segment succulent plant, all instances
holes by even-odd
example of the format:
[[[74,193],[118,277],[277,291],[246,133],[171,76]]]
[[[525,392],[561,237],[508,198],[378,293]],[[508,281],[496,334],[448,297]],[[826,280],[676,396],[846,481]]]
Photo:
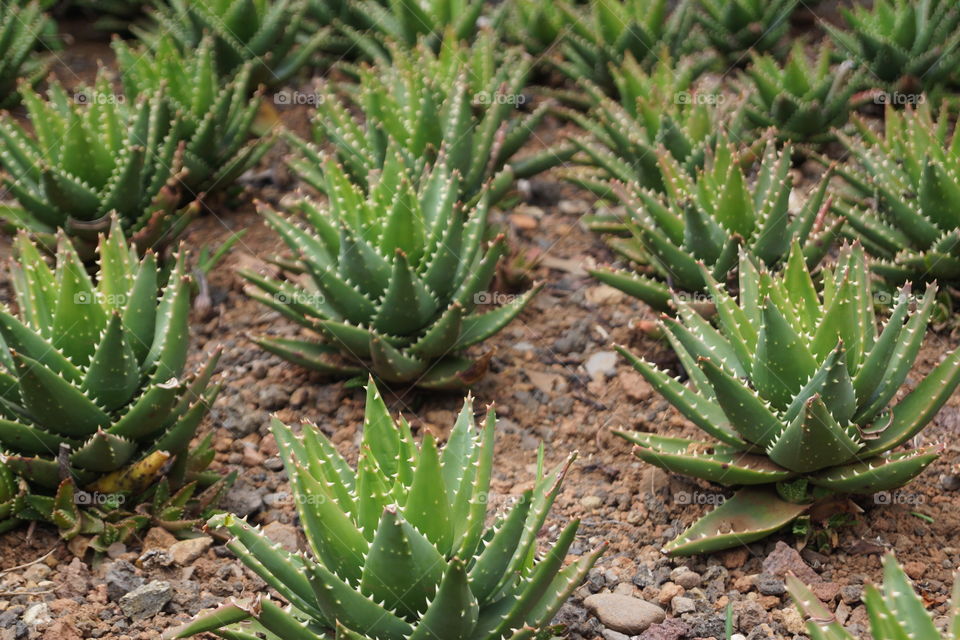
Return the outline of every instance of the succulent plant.
[[[894,555],[888,552],[883,559],[883,583],[882,590],[871,584],[864,588],[864,600],[870,623],[871,637],[875,640],[899,640],[905,638],[960,640],[960,575],[955,579],[948,617],[946,635],[941,634],[927,610],[924,602],[915,594],[913,584],[899,565]],[[855,636],[846,630],[836,619],[832,611],[822,604],[807,586],[793,575],[787,577],[787,587],[798,608],[808,619],[807,626],[811,640],[855,640]]]
[[[564,27],[561,41],[562,61],[558,63],[558,68],[575,82],[587,77],[610,95],[615,95],[617,88],[609,68],[621,64],[627,53],[646,68],[665,56],[676,57],[697,48],[695,40],[691,40],[692,19],[688,1],[681,1],[671,12],[668,0],[590,0],[588,8],[565,4],[557,5],[567,14],[568,22]]]
[[[99,514],[138,500],[154,486],[164,467],[169,484],[177,488],[196,480],[210,480],[200,474],[212,456],[209,447],[189,448],[199,423],[218,392],[218,385],[208,386],[219,356],[215,353],[198,372],[184,377],[188,343],[189,283],[182,258],[176,262],[162,291],[156,257],[148,251],[142,262],[128,245],[116,220],[109,234],[100,237],[98,252],[100,270],[97,282],[92,281],[72,244],[60,234],[55,269],[47,265],[39,248],[22,232],[14,243],[19,258],[10,267],[19,314],[0,310],[0,447],[7,468],[30,484],[32,494],[21,516],[48,519],[59,525],[65,537],[96,533],[105,544],[121,539],[143,522]],[[96,509],[79,509],[86,503]]]
[[[80,89],[71,97],[59,83],[50,84],[47,101],[27,86],[21,91],[31,126],[26,128],[8,114],[0,116],[0,161],[6,171],[3,182],[21,206],[1,208],[0,216],[17,226],[50,239],[57,229],[63,229],[75,242],[84,259],[92,258],[98,234],[108,231],[112,213],[117,215],[127,236],[143,251],[171,243],[200,208],[196,202],[181,207],[182,153],[177,138],[178,119],[160,93],[145,94],[132,103],[113,93],[109,77],[102,72],[93,88]]]
[[[330,36],[328,29],[317,29],[304,38],[308,0],[164,0],[151,12],[152,24],[150,28],[132,27],[133,32],[151,47],[167,36],[172,37],[185,55],[192,55],[207,35],[214,38],[218,71],[221,76],[227,76],[246,63],[251,63],[252,83],[276,86],[285,83],[322,48]]]
[[[790,169],[792,152],[789,146],[778,152],[772,140],[767,144],[753,184],[749,183],[741,166],[740,153],[722,136],[702,169],[693,176],[668,152],[657,153],[666,188],[663,194],[647,189],[611,182],[609,188],[617,192],[626,209],[627,217],[623,222],[629,233],[628,238],[614,237],[609,240],[611,247],[642,270],[601,268],[590,271],[597,279],[642,300],[656,309],[671,311],[676,293],[696,295],[705,292],[709,281],[704,276],[705,271],[725,285],[729,274],[736,269],[738,249],[742,249],[770,268],[784,260],[789,251],[791,237],[801,242],[808,264],[817,265],[830,247],[842,221],[825,224],[827,177],[823,178],[796,215],[791,215],[789,207],[793,185]]]
[[[273,430],[290,475],[293,494],[311,553],[288,553],[241,519],[231,515],[216,516],[207,526],[224,528],[235,537],[227,546],[290,605],[283,608],[268,598],[228,603],[165,636],[178,639],[209,630],[225,638],[369,639],[442,638],[537,638],[603,551],[603,546],[563,568],[563,560],[576,536],[579,520],[568,523],[539,561],[535,561],[539,534],[575,454],[554,470],[544,474],[542,448],[535,482],[489,529],[486,525],[494,450],[495,413],[491,407],[481,434],[474,423],[472,401],[468,397],[443,449],[428,432],[417,447],[405,419],[395,423],[371,380],[368,386],[365,418],[357,470],[350,467],[316,425],[304,424],[301,437],[275,419]]]
[[[468,42],[476,38],[482,31],[481,27],[485,3],[481,0],[344,0],[332,3],[327,0],[312,0],[313,14],[324,22],[331,21],[350,47],[344,52],[346,58],[359,58],[389,63],[397,49],[389,43],[408,49],[420,45],[437,52],[445,39]]]
[[[752,64],[746,70],[746,75],[753,89],[746,107],[746,115],[753,125],[765,129],[773,127],[779,138],[797,143],[820,143],[835,139],[834,129],[842,128],[848,121],[851,110],[858,106],[853,99],[854,94],[864,87],[863,73],[855,69],[851,63],[845,62],[835,69],[831,68],[832,48],[828,45],[822,46],[815,60],[808,58],[803,41],[796,41],[783,67],[772,56],[751,54]]]
[[[858,4],[852,9],[840,8],[847,24],[846,29],[825,25],[841,52],[870,72],[870,79],[886,90],[910,95],[950,82],[960,62],[960,7],[950,0],[874,0],[871,8]]]
[[[800,0],[696,0],[693,18],[702,28],[710,45],[722,55],[736,64],[745,59],[749,51],[765,52],[775,50],[788,30],[790,17]]]
[[[840,135],[855,161],[840,168],[840,172],[852,188],[852,196],[839,201],[836,208],[847,219],[866,249],[878,259],[874,264],[874,270],[890,283],[934,280],[953,285],[960,281],[960,136],[950,132],[951,119],[946,108],[936,120],[928,104],[921,104],[918,108],[899,111],[888,104],[883,134],[877,133],[862,119],[854,118],[859,137]]]
[[[617,90],[618,99],[609,98],[600,87],[588,80],[580,82],[594,106],[586,113],[568,112],[569,117],[589,133],[589,137],[571,136],[569,141],[581,151],[579,161],[592,169],[579,168],[566,173],[567,178],[601,197],[616,196],[609,183],[611,179],[660,192],[665,190],[665,182],[658,157],[661,151],[670,154],[690,176],[702,168],[725,130],[728,137],[738,139],[742,130],[742,112],[723,94],[702,90],[697,84],[697,64],[687,58],[677,61],[667,57],[657,62],[648,73],[628,52],[620,66],[610,65],[610,73]]]
[[[27,490],[26,482],[16,477],[4,463],[2,455],[0,455],[0,534],[16,526],[20,521],[16,516],[22,509]]]
[[[242,64],[234,73],[224,77],[219,74],[213,37],[207,36],[202,39],[198,47],[187,58],[178,50],[172,38],[161,38],[155,43],[153,51],[132,50],[123,40],[115,39],[113,44],[127,98],[135,101],[138,96],[162,93],[169,101],[173,109],[182,116],[178,123],[177,136],[185,144],[182,158],[185,171],[182,182],[187,193],[192,196],[230,187],[239,175],[256,164],[269,149],[271,139],[254,137],[251,131],[260,103],[260,91],[254,93],[251,83],[251,63]]]
[[[522,46],[527,52],[535,56],[540,56],[546,53],[560,41],[570,20],[568,11],[561,8],[561,2],[552,2],[546,3],[535,0],[515,0],[509,3],[501,24],[505,38],[511,43]]]
[[[32,86],[44,75],[49,65],[43,56],[37,53],[38,48],[45,39],[49,38],[53,23],[43,12],[42,7],[36,2],[23,3],[7,2],[0,4],[0,108],[6,108],[18,102],[20,98],[17,88],[21,80]]]
[[[285,282],[264,278],[252,272],[241,273],[254,287],[253,297],[323,337],[323,341],[266,337],[256,340],[262,347],[289,360],[332,375],[356,376],[367,368],[382,381],[436,388],[460,387],[484,373],[488,356],[476,362],[457,354],[497,332],[520,312],[539,286],[488,313],[475,312],[478,304],[489,302],[487,289],[506,246],[502,235],[485,249],[487,197],[471,208],[457,202],[459,176],[440,160],[417,188],[398,154],[393,153],[367,191],[355,185],[332,157],[324,160],[326,206],[304,198],[293,207],[307,226],[302,227],[265,206],[261,212],[297,258],[288,271],[305,277]]]
[[[399,152],[415,185],[420,182],[419,176],[442,155],[449,170],[459,172],[459,197],[467,202],[475,198],[485,186],[492,203],[496,203],[517,178],[527,177],[559,163],[572,154],[572,149],[550,149],[519,159],[514,157],[548,113],[546,103],[526,115],[513,116],[527,99],[523,92],[530,67],[529,58],[514,48],[500,53],[493,37],[482,37],[470,47],[449,38],[438,55],[422,44],[414,50],[393,47],[393,64],[361,68],[359,88],[347,106],[329,91],[319,101],[312,134],[317,145],[329,143],[353,181],[367,189],[366,179]],[[322,149],[290,136],[291,142],[299,149],[301,157],[290,162],[293,169],[314,188],[324,191]]]
[[[703,269],[718,319],[715,329],[685,301],[677,301],[678,318],[663,317],[662,326],[693,386],[688,387],[655,366],[620,349],[642,376],[687,418],[717,440],[713,443],[640,432],[617,432],[636,445],[635,454],[653,465],[723,485],[740,487],[736,493],[665,546],[666,552],[683,555],[713,551],[753,542],[788,524],[818,502],[849,494],[869,494],[905,485],[939,455],[935,446],[893,451],[916,435],[931,421],[960,382],[960,350],[952,352],[893,407],[888,407],[904,383],[921,347],[937,290],[931,285],[920,300],[905,285],[882,331],[878,331],[868,265],[862,246],[843,246],[835,270],[823,269],[823,291],[818,292],[796,241],[783,272],[772,276],[741,252],[737,302]]]

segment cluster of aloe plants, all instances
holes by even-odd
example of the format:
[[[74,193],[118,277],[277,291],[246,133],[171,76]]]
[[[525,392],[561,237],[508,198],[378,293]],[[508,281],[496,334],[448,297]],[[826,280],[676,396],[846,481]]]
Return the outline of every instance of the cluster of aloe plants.
[[[94,282],[70,241],[60,233],[54,269],[47,265],[41,250],[22,232],[16,239],[17,260],[11,264],[10,279],[14,287],[18,312],[0,311],[0,386],[0,443],[4,467],[29,483],[31,491],[15,514],[18,518],[38,518],[55,523],[67,539],[80,534],[94,534],[97,549],[122,540],[151,521],[130,506],[148,499],[163,470],[166,484],[178,490],[194,483],[211,484],[212,477],[202,475],[213,455],[208,443],[190,447],[198,426],[220,388],[209,384],[218,358],[215,353],[199,371],[185,376],[189,338],[190,280],[181,256],[166,277],[167,284],[161,288],[162,272],[152,251],[141,260],[126,241],[116,216],[110,233],[100,235],[97,252],[100,270]],[[106,496],[84,502],[76,492]],[[9,499],[10,485],[4,477],[4,494]]]
[[[290,553],[270,542],[260,531],[230,514],[213,517],[209,526],[223,527],[234,537],[227,547],[290,604],[284,608],[268,598],[227,604],[168,634],[168,638],[183,638],[209,630],[225,638],[248,637],[321,639],[326,638],[386,638],[453,637],[486,639],[539,637],[571,592],[579,585],[602,551],[602,546],[563,568],[563,561],[575,538],[580,521],[574,519],[562,529],[553,545],[535,562],[536,540],[574,456],[547,473],[543,469],[542,448],[535,483],[488,529],[490,484],[493,472],[495,416],[491,408],[481,432],[476,427],[471,399],[466,401],[442,449],[428,432],[418,447],[405,420],[394,422],[371,378],[368,385],[360,458],[353,469],[316,425],[304,424],[301,436],[276,419],[272,430],[288,467],[311,556]]]
[[[677,554],[699,553],[751,542],[784,526],[818,503],[839,494],[867,494],[899,487],[918,474],[939,455],[936,446],[895,452],[925,427],[960,383],[960,351],[953,351],[893,407],[889,406],[903,385],[922,344],[937,289],[932,284],[919,299],[904,285],[883,329],[878,331],[867,259],[861,246],[844,245],[834,269],[824,269],[822,291],[818,291],[797,242],[782,273],[772,274],[741,253],[739,263],[739,300],[734,299],[703,269],[718,316],[715,328],[696,312],[690,302],[676,301],[678,317],[662,319],[663,330],[690,378],[691,387],[622,348],[634,367],[677,409],[718,442],[703,442],[653,433],[617,432],[635,444],[638,457],[661,467],[739,489],[736,494],[667,545],[666,550]]]
[[[52,24],[39,3],[35,1],[27,3],[7,2],[0,5],[0,107],[8,107],[19,101],[18,84],[21,80],[30,85],[36,84],[50,66],[48,58],[37,51],[43,47],[44,36],[48,33]]]

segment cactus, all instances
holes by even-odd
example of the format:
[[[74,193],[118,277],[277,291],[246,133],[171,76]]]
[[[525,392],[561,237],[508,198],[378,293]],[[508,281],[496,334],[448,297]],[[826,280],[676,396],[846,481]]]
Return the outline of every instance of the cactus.
[[[469,47],[449,38],[438,55],[423,45],[412,51],[396,47],[392,48],[393,65],[361,68],[360,86],[351,103],[361,115],[357,116],[329,91],[319,102],[313,133],[317,145],[330,141],[340,162],[356,183],[366,188],[365,180],[388,161],[389,149],[400,152],[416,186],[420,174],[442,154],[450,170],[460,173],[459,197],[466,202],[474,199],[488,182],[487,193],[495,204],[518,177],[527,177],[559,163],[571,155],[573,150],[551,149],[519,159],[514,157],[547,114],[547,104],[522,117],[512,115],[525,103],[524,86],[530,67],[529,58],[513,48],[498,54],[496,40],[485,36]],[[293,169],[314,188],[324,191],[321,150],[290,135],[289,140],[299,149],[301,157],[290,162]]]
[[[219,74],[226,77],[246,63],[252,64],[251,79],[254,84],[281,85],[291,79],[331,38],[328,28],[313,30],[305,37],[305,18],[308,8],[308,0],[167,0],[158,3],[150,14],[152,23],[149,28],[132,27],[132,31],[151,48],[167,37],[172,37],[184,55],[191,56],[207,35],[214,39]]]
[[[7,2],[0,4],[0,108],[7,108],[19,102],[18,84],[22,81],[31,86],[40,80],[49,67],[48,61],[36,51],[44,41],[51,38],[50,32],[55,30],[55,25],[43,12],[42,7],[34,1],[27,3]]]
[[[183,163],[186,173],[182,181],[188,194],[211,193],[231,186],[238,176],[258,162],[269,149],[271,140],[254,138],[251,131],[260,103],[259,90],[251,100],[251,63],[244,63],[234,74],[224,77],[217,72],[217,55],[212,37],[206,36],[188,58],[182,55],[171,38],[165,37],[156,42],[153,51],[133,50],[122,40],[116,38],[113,44],[127,98],[134,101],[139,96],[161,92],[170,102],[173,109],[182,116],[177,132],[178,140],[184,141]]]
[[[141,261],[127,244],[116,218],[110,233],[98,241],[99,279],[94,284],[70,242],[60,234],[55,269],[48,267],[39,248],[22,232],[14,242],[19,259],[11,264],[11,277],[20,313],[0,310],[0,387],[0,449],[8,469],[29,483],[32,491],[20,516],[53,520],[67,539],[79,534],[95,534],[100,548],[122,539],[150,519],[111,511],[147,499],[166,465],[168,485],[179,488],[198,480],[208,484],[212,477],[201,474],[213,456],[208,444],[190,450],[189,446],[199,424],[217,394],[218,386],[208,386],[219,356],[215,353],[197,373],[184,377],[188,343],[189,283],[182,258],[176,262],[166,286],[160,291],[157,261],[151,251]]]
[[[825,23],[828,32],[838,45],[840,52],[868,71],[871,78],[884,90],[911,95],[950,83],[960,62],[960,7],[950,0],[874,0],[871,8],[858,4],[852,9],[840,8],[848,26],[846,30]]]
[[[641,432],[617,432],[636,445],[635,454],[648,463],[723,485],[740,487],[733,496],[665,546],[667,552],[683,555],[714,551],[755,541],[788,524],[819,501],[847,494],[869,494],[905,485],[939,455],[936,446],[894,452],[928,425],[960,382],[960,349],[951,353],[894,406],[890,407],[918,354],[934,304],[936,286],[930,286],[919,300],[904,286],[883,330],[878,332],[868,264],[862,246],[843,246],[834,272],[824,268],[822,292],[818,292],[796,241],[783,272],[772,276],[741,252],[737,302],[703,269],[716,310],[717,328],[713,327],[686,302],[677,301],[678,318],[663,317],[661,326],[693,384],[689,388],[656,367],[620,348],[642,376],[683,414],[719,442],[705,442]]]
[[[871,637],[875,640],[899,640],[904,638],[960,640],[960,576],[956,576],[947,621],[946,635],[942,635],[929,614],[923,601],[915,594],[913,585],[897,562],[895,556],[888,552],[883,557],[883,583],[882,590],[873,585],[866,585],[864,592],[864,601],[870,621]],[[806,585],[793,575],[787,577],[787,587],[798,608],[808,619],[807,626],[811,640],[855,640],[855,636],[850,633],[839,624],[830,609],[823,605]]]
[[[113,93],[109,76],[101,72],[94,87],[79,90],[71,97],[59,83],[51,83],[46,101],[27,86],[21,91],[31,125],[27,129],[8,114],[0,116],[0,139],[4,144],[0,160],[6,172],[3,182],[21,206],[1,208],[0,215],[17,226],[37,234],[50,241],[57,229],[63,229],[74,241],[84,260],[92,258],[98,234],[108,231],[112,213],[117,215],[125,232],[142,252],[151,247],[159,248],[173,241],[200,208],[195,201],[183,207],[181,192],[183,153],[175,134],[180,122],[159,92],[143,95],[133,102]]]
[[[539,534],[575,454],[553,471],[544,474],[541,448],[536,481],[490,529],[485,527],[493,466],[495,415],[491,407],[481,434],[475,425],[471,398],[467,399],[443,449],[428,432],[417,447],[406,420],[394,421],[370,379],[358,467],[353,470],[317,426],[304,423],[301,437],[275,419],[272,428],[285,461],[311,555],[287,552],[245,522],[232,515],[216,516],[207,526],[225,528],[234,538],[227,546],[290,605],[283,608],[267,596],[251,602],[231,602],[166,635],[169,639],[211,631],[225,638],[267,638],[330,639],[478,638],[537,638],[603,551],[603,546],[562,568],[579,526],[577,519],[567,524],[539,561],[535,561]]]
[[[827,177],[823,178],[797,215],[791,217],[789,209],[793,181],[789,173],[792,149],[788,146],[778,153],[773,142],[768,142],[754,182],[751,186],[745,176],[740,155],[725,137],[721,137],[704,167],[693,176],[670,153],[658,153],[660,167],[667,190],[663,195],[647,189],[608,183],[626,207],[628,217],[624,224],[630,234],[628,238],[615,237],[608,240],[614,250],[642,268],[642,272],[626,269],[601,268],[590,271],[596,278],[644,301],[656,309],[669,312],[673,307],[674,292],[697,295],[706,292],[707,283],[701,263],[711,276],[725,286],[728,275],[736,269],[738,246],[768,267],[774,267],[787,256],[791,237],[802,244],[808,263],[815,266],[822,259],[836,235],[842,221],[825,224]]]
[[[937,119],[927,103],[917,108],[899,111],[887,105],[884,132],[879,134],[860,118],[854,118],[859,137],[840,135],[855,161],[839,169],[851,188],[850,196],[838,202],[837,209],[845,217],[866,249],[878,259],[874,264],[874,270],[890,283],[897,284],[907,281],[937,281],[954,286],[960,282],[960,147],[960,137],[951,131],[949,112],[945,109]]]
[[[568,116],[591,135],[586,139],[581,135],[570,136],[570,140],[581,152],[578,160],[591,169],[579,169],[567,173],[567,178],[601,197],[617,197],[608,180],[615,180],[659,192],[665,191],[665,182],[658,158],[662,151],[670,155],[692,177],[713,152],[724,128],[730,138],[739,139],[742,131],[742,111],[733,106],[724,94],[701,91],[697,85],[698,65],[688,58],[676,62],[668,57],[661,60],[648,72],[628,53],[620,66],[610,66],[610,73],[617,90],[618,100],[607,97],[600,87],[588,80],[580,81],[594,105],[586,114],[571,111]]]
[[[745,113],[754,126],[765,129],[774,128],[780,140],[815,144],[835,140],[834,129],[842,128],[848,121],[851,110],[859,105],[853,101],[854,94],[864,87],[863,73],[848,62],[844,62],[836,69],[831,69],[832,48],[828,45],[822,46],[815,60],[808,59],[803,41],[796,41],[785,64],[781,67],[771,55],[763,56],[751,53],[752,63],[745,72],[752,89]]]
[[[400,154],[389,151],[387,162],[375,181],[368,175],[369,190],[355,186],[333,158],[326,158],[323,165],[325,206],[304,198],[293,206],[306,224],[306,229],[265,206],[262,210],[269,225],[277,231],[298,260],[289,269],[304,276],[284,283],[249,272],[241,273],[253,286],[252,296],[324,338],[323,342],[267,337],[256,340],[262,347],[291,361],[333,375],[358,376],[366,367],[382,381],[435,388],[460,387],[481,376],[489,357],[474,362],[457,354],[497,332],[517,315],[539,287],[490,312],[476,313],[506,246],[502,235],[484,249],[488,198],[484,197],[472,208],[457,202],[458,178],[441,158],[416,188]]]
[[[696,0],[696,8],[692,13],[695,21],[701,26],[709,43],[719,53],[735,64],[745,60],[749,51],[765,52],[775,50],[788,30],[790,17],[800,0]]]

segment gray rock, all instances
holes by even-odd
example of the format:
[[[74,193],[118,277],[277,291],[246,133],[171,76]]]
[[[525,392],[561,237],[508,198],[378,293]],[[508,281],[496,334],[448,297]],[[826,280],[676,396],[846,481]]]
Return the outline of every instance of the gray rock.
[[[123,596],[144,584],[144,579],[138,575],[134,566],[125,560],[117,560],[108,566],[105,576],[105,580],[108,598],[113,601],[117,601]]]
[[[677,596],[672,599],[671,604],[672,612],[676,617],[685,613],[691,613],[696,611],[696,604],[694,599],[683,596]]]
[[[763,573],[756,577],[755,584],[756,588],[761,594],[771,596],[783,596],[786,591],[785,583],[782,579],[774,575],[767,573]]]
[[[821,578],[804,560],[796,550],[782,541],[778,541],[774,550],[763,561],[764,572],[783,578],[790,572],[797,576],[800,580],[808,584],[820,582]]]
[[[260,408],[270,411],[274,411],[286,407],[290,399],[290,394],[279,385],[274,384],[262,388],[259,394],[258,401]]]
[[[223,510],[234,513],[242,518],[248,516],[261,510],[263,506],[263,500],[262,496],[258,490],[244,483],[237,482],[226,495],[220,505]]]
[[[288,524],[275,521],[264,526],[262,531],[263,535],[273,542],[278,544],[287,551],[294,552],[298,551],[299,541],[298,534],[296,528]]]
[[[630,636],[610,629],[603,629],[602,636],[604,640],[629,640]]]
[[[45,603],[39,603],[31,606],[24,612],[22,622],[29,627],[39,626],[52,620],[50,613],[49,606]]]
[[[858,603],[861,601],[863,589],[861,585],[847,585],[840,588],[839,594],[843,603],[850,605]]]
[[[688,637],[690,630],[688,625],[684,622],[678,619],[672,618],[661,623],[652,625],[639,636],[639,640],[681,640]]]
[[[134,621],[150,618],[158,614],[171,599],[173,595],[173,590],[169,582],[155,580],[128,593],[120,599],[119,605],[124,615]]]
[[[596,616],[605,627],[630,635],[640,634],[653,624],[663,622],[666,616],[665,612],[661,607],[638,598],[618,594],[606,593],[590,595],[584,601],[584,606]]]
[[[950,491],[955,491],[960,490],[960,476],[949,474],[942,474],[940,477],[940,483],[943,489]]]
[[[739,603],[736,609],[737,613],[737,628],[744,633],[749,633],[756,627],[768,621],[769,616],[766,610],[758,602],[751,600],[744,600]]]
[[[13,627],[15,623],[22,619],[22,615],[26,608],[21,605],[17,605],[8,608],[2,612],[0,612],[0,629],[5,629]]]
[[[190,564],[202,555],[213,543],[213,539],[208,536],[200,536],[198,537],[179,541],[170,546],[169,551],[175,564],[182,566]]]
[[[683,566],[675,569],[670,573],[670,580],[688,590],[701,586],[702,581],[701,576],[687,567]]]

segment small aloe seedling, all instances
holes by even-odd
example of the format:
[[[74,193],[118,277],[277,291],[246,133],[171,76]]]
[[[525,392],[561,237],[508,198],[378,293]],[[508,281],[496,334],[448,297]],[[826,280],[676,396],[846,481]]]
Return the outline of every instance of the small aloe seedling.
[[[752,55],[752,64],[745,71],[753,90],[746,107],[746,115],[754,126],[765,129],[774,128],[779,139],[799,143],[821,143],[835,139],[833,130],[843,127],[848,121],[851,110],[857,106],[853,101],[854,94],[864,87],[863,73],[847,61],[835,69],[831,68],[832,49],[828,46],[822,46],[816,59],[812,60],[807,56],[804,43],[799,40],[792,49],[786,63],[782,66],[771,56]]]
[[[895,284],[907,281],[937,281],[954,285],[960,282],[960,137],[952,129],[947,108],[935,119],[928,103],[900,112],[889,105],[886,110],[884,132],[877,133],[861,118],[854,119],[859,136],[840,136],[856,161],[839,169],[851,188],[853,195],[838,203],[838,210],[847,219],[866,249],[878,259],[874,265],[875,271],[889,282]]]
[[[25,481],[16,477],[4,463],[4,458],[0,454],[0,533],[16,526],[20,522],[16,516],[23,508],[28,489]]]
[[[825,25],[841,52],[870,72],[868,78],[878,83],[882,89],[908,94],[918,93],[924,89],[932,89],[949,82],[960,64],[960,6],[948,0],[874,0],[871,8],[858,4],[852,9],[841,8],[847,25],[846,29]]]
[[[656,309],[671,311],[675,292],[697,294],[705,292],[709,281],[704,273],[726,285],[727,277],[736,269],[738,252],[741,248],[767,267],[774,267],[786,258],[791,237],[801,242],[808,263],[815,266],[823,258],[842,222],[824,225],[822,216],[825,211],[827,179],[823,179],[796,216],[791,216],[788,205],[793,187],[790,174],[791,150],[789,146],[778,152],[773,142],[768,143],[753,184],[749,184],[741,164],[740,153],[723,137],[702,169],[693,176],[669,153],[659,153],[659,163],[666,190],[662,193],[610,183],[626,207],[627,218],[623,223],[630,237],[612,237],[609,242],[613,249],[638,266],[641,270],[601,268],[590,272],[598,279],[644,301]]]
[[[561,41],[562,60],[558,64],[561,71],[575,82],[587,77],[610,95],[615,95],[617,87],[609,70],[611,66],[620,66],[628,52],[643,67],[649,67],[665,56],[676,58],[682,54],[696,49],[696,42],[691,40],[692,22],[688,2],[684,1],[671,11],[667,0],[591,0],[586,8],[564,3],[558,5],[567,15],[568,22],[563,29]]]
[[[819,501],[846,494],[868,494],[903,486],[939,456],[935,446],[894,451],[918,434],[931,421],[960,382],[960,350],[953,351],[893,407],[889,407],[905,381],[918,354],[934,304],[936,287],[931,285],[919,300],[904,286],[882,332],[877,328],[868,262],[861,246],[843,246],[835,270],[823,269],[823,290],[818,292],[798,246],[795,242],[786,266],[778,276],[760,269],[742,252],[739,271],[739,301],[735,300],[704,270],[717,315],[716,329],[700,316],[689,302],[677,301],[678,318],[663,317],[662,327],[691,381],[689,388],[653,365],[620,349],[644,378],[693,423],[717,440],[706,442],[639,432],[617,432],[635,445],[636,456],[661,468],[740,489],[718,508],[701,518],[665,547],[667,552],[684,555],[719,550],[761,539],[794,520]]]
[[[790,17],[800,0],[696,0],[693,16],[705,33],[708,41],[720,54],[737,63],[744,59],[750,50],[762,52],[775,50],[788,29]]]
[[[177,139],[178,118],[160,92],[141,95],[133,103],[113,93],[109,76],[101,72],[94,87],[80,90],[71,97],[59,83],[52,84],[45,99],[26,86],[22,92],[31,127],[25,127],[8,114],[0,117],[0,138],[4,145],[0,158],[6,173],[3,182],[21,206],[4,207],[0,215],[17,226],[50,239],[59,228],[71,236],[84,259],[92,258],[98,235],[108,231],[113,213],[141,252],[171,243],[200,209],[195,201],[183,207],[181,182],[184,152]]]
[[[227,546],[289,604],[286,608],[263,596],[249,603],[231,602],[166,635],[171,639],[211,631],[225,638],[256,637],[320,640],[328,638],[394,640],[422,638],[531,639],[539,636],[603,551],[602,547],[563,567],[580,522],[568,523],[537,562],[538,536],[575,454],[554,470],[544,474],[542,448],[535,483],[490,528],[486,527],[493,467],[495,415],[491,407],[481,434],[475,425],[472,402],[468,397],[444,448],[427,432],[418,447],[405,420],[394,422],[371,379],[368,385],[365,421],[356,470],[350,467],[316,425],[304,424],[301,437],[275,419],[272,428],[289,473],[310,555],[285,551],[247,523],[231,515],[213,517],[208,526],[224,528],[235,537]]]
[[[539,287],[487,313],[477,313],[477,305],[486,301],[487,290],[506,245],[502,235],[485,248],[487,200],[484,196],[474,208],[457,202],[459,176],[440,161],[416,188],[399,155],[393,153],[376,179],[368,175],[369,191],[354,185],[332,157],[324,160],[326,206],[305,199],[293,206],[306,224],[305,228],[265,207],[262,212],[294,254],[296,261],[288,265],[292,274],[303,273],[302,278],[281,283],[246,271],[242,275],[261,291],[252,296],[287,317],[324,337],[324,341],[264,337],[257,341],[262,347],[291,361],[334,375],[357,376],[367,369],[386,382],[437,388],[460,387],[484,373],[486,360],[475,362],[457,354],[499,331],[519,313]]]
[[[227,76],[245,64],[250,62],[253,83],[274,86],[283,84],[294,76],[321,48],[330,36],[327,29],[321,29],[305,34],[305,17],[308,7],[307,0],[169,0],[157,4],[151,15],[153,24],[150,29],[134,28],[135,34],[151,48],[166,37],[172,37],[184,56],[192,56],[206,36],[214,39],[219,75]]]
[[[18,84],[22,81],[31,87],[38,82],[49,67],[49,63],[36,51],[45,37],[54,26],[51,20],[44,14],[41,6],[36,1],[27,3],[7,2],[0,4],[0,107],[9,107],[19,101]]]
[[[443,153],[445,165],[460,174],[459,199],[472,201],[485,186],[492,202],[498,201],[516,178],[528,177],[565,160],[573,151],[550,149],[518,160],[515,156],[547,114],[546,104],[525,115],[515,115],[527,99],[523,92],[530,67],[530,60],[518,49],[498,53],[496,40],[485,36],[470,47],[449,38],[438,55],[422,45],[412,51],[393,47],[393,65],[361,68],[360,86],[351,100],[359,116],[330,92],[319,103],[313,131],[316,144],[331,143],[338,159],[356,183],[366,187],[365,178],[381,169],[391,154],[400,153],[414,181]],[[290,135],[291,142],[299,148],[302,157],[292,160],[291,167],[314,188],[324,190],[322,151]]]
[[[697,64],[688,58],[678,62],[668,58],[661,60],[648,73],[628,52],[620,66],[610,66],[610,73],[617,90],[618,99],[609,98],[600,87],[588,80],[580,81],[594,104],[586,114],[569,111],[570,117],[589,133],[590,137],[571,136],[570,140],[581,152],[580,161],[591,169],[580,168],[567,174],[568,179],[602,197],[616,196],[609,183],[611,179],[659,192],[665,191],[665,179],[661,171],[660,152],[666,152],[691,176],[701,169],[725,130],[730,138],[739,138],[742,128],[742,113],[723,94],[700,91],[696,85]]]
[[[161,290],[160,273],[152,251],[139,261],[116,221],[109,235],[99,238],[99,279],[94,283],[70,242],[61,234],[54,269],[49,268],[40,250],[22,232],[15,242],[18,259],[10,267],[19,313],[0,310],[0,449],[8,469],[31,484],[28,505],[17,515],[53,521],[66,539],[83,533],[97,536],[99,549],[122,539],[147,521],[120,512],[151,493],[163,468],[171,464],[166,479],[174,488],[212,479],[201,474],[214,453],[207,444],[191,451],[190,444],[205,413],[217,394],[218,385],[208,386],[218,358],[214,354],[199,372],[184,377],[189,335],[190,284],[179,259]]]
[[[865,587],[863,600],[869,617],[871,636],[874,640],[900,640],[904,638],[955,640],[960,640],[960,575],[956,575],[945,636],[941,634],[927,610],[924,603],[916,594],[912,583],[891,553],[886,553],[883,559],[883,582],[882,589],[870,584]],[[808,618],[807,627],[811,640],[855,640],[856,636],[847,631],[836,619],[831,610],[824,606],[804,583],[794,576],[787,576],[787,587],[799,610]]]
[[[170,36],[156,42],[152,51],[132,50],[123,40],[115,39],[113,43],[127,99],[136,100],[138,96],[162,93],[181,117],[176,135],[184,144],[183,163],[186,173],[182,181],[189,194],[211,193],[231,186],[237,177],[257,163],[270,147],[270,140],[253,138],[251,130],[260,104],[260,92],[254,93],[251,84],[251,63],[243,64],[235,73],[225,77],[218,72],[217,57],[212,36],[206,36],[189,56],[183,56]]]

